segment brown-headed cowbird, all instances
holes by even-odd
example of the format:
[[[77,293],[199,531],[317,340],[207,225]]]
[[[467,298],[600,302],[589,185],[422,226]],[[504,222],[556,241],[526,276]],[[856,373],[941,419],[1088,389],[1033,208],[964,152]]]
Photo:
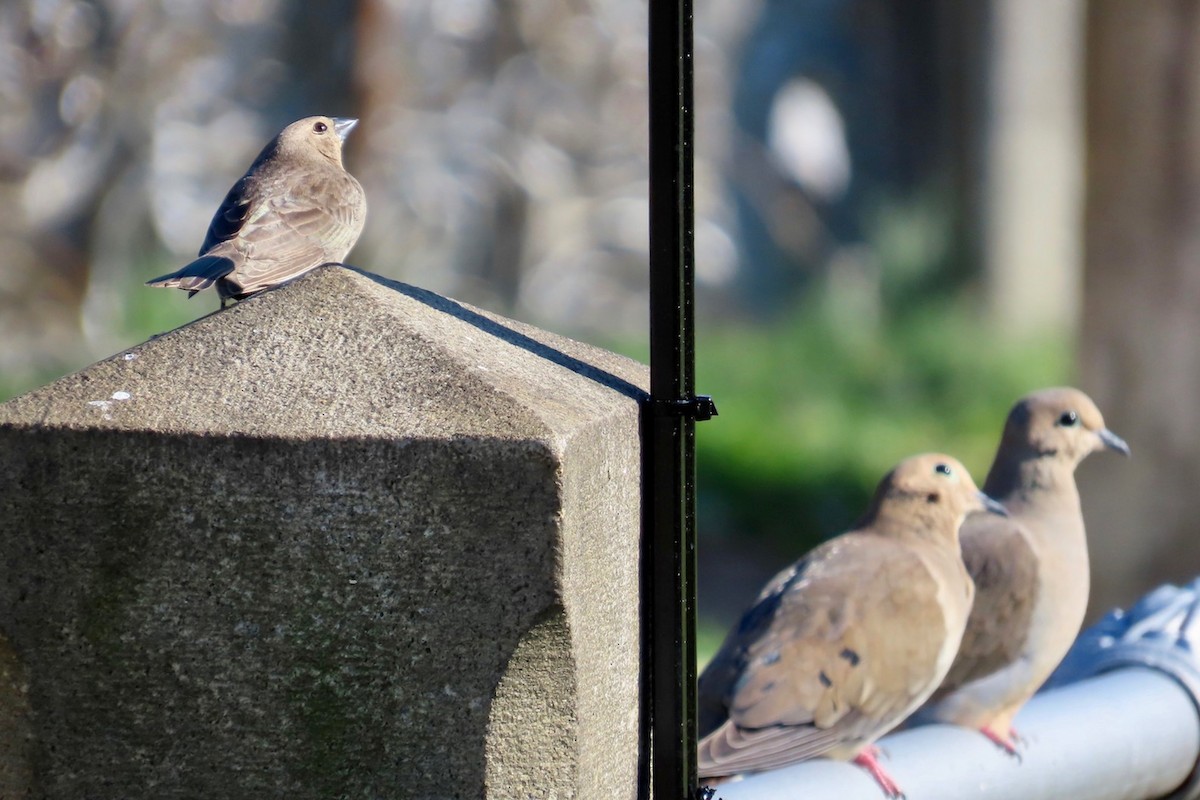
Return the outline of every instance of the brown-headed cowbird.
[[[366,199],[361,185],[343,166],[342,145],[357,120],[313,115],[290,124],[263,149],[242,178],[233,185],[212,220],[198,258],[176,272],[148,281],[147,285],[188,290],[189,297],[215,283],[223,308],[227,299],[241,299],[289,280],[323,264],[341,262],[357,241],[366,219]]]

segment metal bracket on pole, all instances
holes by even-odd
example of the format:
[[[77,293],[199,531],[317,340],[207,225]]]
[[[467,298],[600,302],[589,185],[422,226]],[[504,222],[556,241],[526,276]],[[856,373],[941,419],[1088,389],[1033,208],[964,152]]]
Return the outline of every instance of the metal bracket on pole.
[[[718,415],[717,407],[711,396],[705,395],[698,395],[690,398],[683,398],[672,400],[655,400],[653,404],[655,416],[678,416],[697,421],[706,421]]]

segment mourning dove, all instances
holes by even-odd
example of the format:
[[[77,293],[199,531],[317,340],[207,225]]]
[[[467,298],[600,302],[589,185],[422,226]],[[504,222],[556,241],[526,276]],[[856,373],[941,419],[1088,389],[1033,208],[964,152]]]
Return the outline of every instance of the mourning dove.
[[[361,184],[342,167],[342,144],[358,120],[313,116],[292,123],[267,144],[240,180],[231,188],[211,222],[197,259],[174,273],[146,282],[151,286],[185,289],[191,296],[215,283],[223,307],[227,299],[240,299],[296,277],[322,264],[342,261],[355,244],[365,224],[366,202]]]
[[[826,542],[769,582],[699,679],[700,736],[698,764],[701,779],[770,769],[819,756],[854,761],[868,770],[891,798],[900,791],[876,760],[872,742],[898,724],[930,695],[949,669],[964,629],[974,590],[960,557],[957,530],[968,512],[989,509],[1003,514],[1003,509],[977,489],[966,469],[949,455],[927,454],[904,460],[880,482],[869,509],[854,529]]]
[[[976,598],[958,655],[945,680],[920,717],[977,728],[1012,755],[1018,754],[1012,724],[1015,714],[1038,689],[1064,657],[1082,624],[1088,599],[1089,573],[1084,523],[1073,471],[1087,455],[1106,448],[1129,455],[1127,443],[1106,428],[1102,415],[1090,398],[1071,387],[1038,391],[1020,399],[1009,413],[999,447],[983,490],[1006,506],[1009,518],[973,514],[963,526],[960,534],[964,560],[976,586]]]

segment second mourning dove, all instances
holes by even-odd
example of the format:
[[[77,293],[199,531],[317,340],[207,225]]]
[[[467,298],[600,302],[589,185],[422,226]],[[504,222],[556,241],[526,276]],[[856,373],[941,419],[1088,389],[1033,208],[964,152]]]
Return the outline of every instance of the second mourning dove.
[[[968,512],[987,509],[1002,514],[1004,509],[978,490],[962,464],[947,455],[923,454],[903,461],[879,483],[869,509],[854,529],[824,543],[769,582],[699,679],[699,777],[714,778],[770,769],[820,756],[853,761],[868,770],[889,797],[900,796],[898,787],[877,762],[873,742],[904,719],[932,693],[949,669],[965,626],[974,590],[960,557],[958,530]]]
[[[1129,456],[1127,443],[1107,429],[1101,413],[1087,395],[1073,388],[1054,388],[1035,392],[1019,400],[1008,415],[1002,437],[983,490],[1003,503],[1011,516],[1003,520],[987,515],[971,516],[960,531],[964,560],[976,585],[976,597],[959,653],[944,682],[919,717],[976,728],[1012,755],[1018,755],[1012,719],[1063,659],[1083,622],[1089,593],[1089,569],[1083,517],[1074,474],[1077,465],[1091,453],[1108,448]]]
[[[267,144],[240,180],[231,188],[212,220],[197,259],[176,272],[147,282],[150,286],[185,289],[191,296],[215,283],[223,307],[229,298],[238,300],[296,277],[322,264],[341,262],[356,243],[365,223],[366,201],[362,186],[343,168],[342,145],[357,120],[316,116],[293,122]]]

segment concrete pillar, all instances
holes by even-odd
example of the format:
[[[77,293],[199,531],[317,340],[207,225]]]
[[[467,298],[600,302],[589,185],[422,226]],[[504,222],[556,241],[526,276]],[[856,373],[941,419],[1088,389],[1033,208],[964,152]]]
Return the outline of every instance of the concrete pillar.
[[[0,406],[0,710],[14,709],[0,721],[0,796],[151,798],[174,797],[634,797],[637,761],[639,465],[638,410],[646,370],[635,362],[375,276],[329,266],[281,288],[195,322]]]

